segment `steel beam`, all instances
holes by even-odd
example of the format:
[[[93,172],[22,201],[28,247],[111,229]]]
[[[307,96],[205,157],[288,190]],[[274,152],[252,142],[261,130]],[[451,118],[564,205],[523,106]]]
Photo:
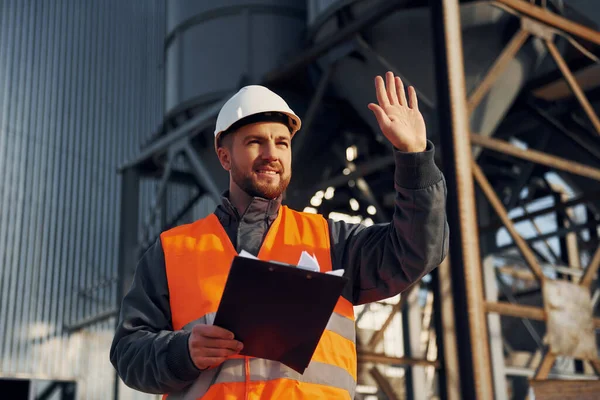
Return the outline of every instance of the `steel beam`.
[[[485,308],[487,312],[501,314],[499,315],[542,321],[546,321],[546,313],[544,309],[540,307],[531,306],[501,302],[486,302]],[[600,318],[596,317],[593,320],[596,329],[600,328]]]
[[[455,311],[454,302],[451,284],[452,281],[449,258],[448,256],[433,273],[432,285],[434,292],[434,314],[436,334],[436,338],[438,345],[438,360],[441,364],[443,369],[440,373],[438,377],[440,396],[440,400],[461,400],[461,393],[459,367],[459,360],[456,337],[457,333],[455,326]]]
[[[517,366],[506,366],[505,371],[507,376],[532,378],[535,374],[535,370],[529,368]],[[548,379],[569,380],[597,380],[597,377],[589,375],[577,374],[571,374],[551,373],[548,375]]]
[[[371,368],[369,372],[383,393],[384,393],[388,400],[399,400],[399,397],[397,396],[395,391],[389,380],[380,372],[379,368],[375,366],[375,367]]]
[[[493,399],[493,392],[487,326],[484,304],[479,238],[476,220],[474,188],[472,174],[472,158],[467,156],[472,153],[469,135],[469,120],[467,110],[459,4],[457,0],[431,1],[432,22],[434,42],[435,70],[440,136],[444,153],[443,158],[448,184],[448,218],[453,234],[450,238],[450,260],[455,307],[457,338],[461,387],[463,399]]]
[[[596,201],[600,199],[600,192],[589,192],[565,202],[528,213],[528,215],[524,215],[511,219],[513,224],[528,220],[560,210],[564,210],[577,205],[588,202]],[[479,227],[481,233],[485,233],[496,230],[504,225],[500,221]]]
[[[572,132],[563,125],[558,119],[535,104],[532,100],[528,100],[526,104],[527,108],[543,123],[556,132],[565,136],[578,145],[583,150],[600,160],[600,150],[597,145],[587,135],[584,137],[576,132]]]
[[[589,264],[579,282],[579,285],[589,287],[595,277],[598,270],[600,266],[600,245],[595,252],[592,259]]]
[[[472,161],[472,167],[475,178],[490,203],[508,231],[511,237],[519,249],[527,264],[539,280],[543,282],[544,276],[542,270],[532,251],[518,232],[509,218],[506,210],[485,176],[475,161]]]
[[[543,356],[537,369],[534,376],[534,380],[546,380],[556,359],[556,356],[549,351],[549,348],[546,348],[543,354]]]
[[[119,315],[119,309],[115,308],[98,314],[93,316],[76,322],[70,325],[65,325],[64,328],[65,331],[71,334],[83,329],[87,327],[103,321],[112,317]]]
[[[221,200],[221,194],[213,180],[210,173],[197,154],[190,145],[184,146],[184,152],[191,167],[193,173],[196,177],[198,185],[204,188],[208,195],[212,197],[216,204],[219,204]]]
[[[410,289],[406,291],[401,294],[399,302],[393,306],[391,311],[387,318],[382,325],[380,329],[375,332],[371,337],[367,345],[370,350],[374,350],[375,348],[383,339],[385,331],[391,323],[398,312],[402,311],[404,307],[407,302],[409,297],[414,290],[418,289],[419,285],[415,284]]]
[[[485,77],[477,87],[470,95],[468,99],[468,111],[470,115],[477,107],[501,74],[504,72],[510,61],[512,61],[529,37],[530,35],[527,31],[521,28],[517,32],[503,50]]]
[[[359,349],[357,353],[358,361],[360,363],[366,363],[370,362],[395,366],[425,366],[434,367],[438,370],[440,366],[437,360],[416,359],[414,358],[388,356],[384,354],[376,353]]]
[[[138,261],[138,238],[139,210],[140,176],[136,168],[125,168],[121,173],[119,231],[118,272],[118,278],[115,302],[115,307],[119,308],[124,295],[131,285],[134,269]],[[115,377],[113,390],[114,400],[119,399],[119,377],[115,371]]]
[[[549,11],[548,9],[536,6],[523,0],[496,0],[496,2],[501,3],[523,14],[540,21],[548,25],[596,44],[600,46],[600,33],[595,30],[589,28]]]
[[[600,121],[592,106],[570,70],[566,62],[552,41],[548,40],[545,40],[545,44],[560,70],[584,111],[592,123],[597,133],[600,134]]]
[[[337,188],[348,183],[350,180],[354,180],[372,174],[395,164],[395,160],[394,156],[390,155],[391,156],[381,157],[376,160],[357,165],[355,171],[351,171],[348,175],[339,175],[324,181],[320,182],[311,188],[307,190],[309,193],[313,194],[319,190],[322,190],[331,187]]]
[[[344,42],[353,38],[356,33],[390,15],[401,8],[406,6],[407,1],[391,1],[382,3],[379,7],[370,7],[367,12],[332,35],[301,53],[285,66],[276,70],[266,74],[263,80],[267,84],[276,82],[291,77],[300,69],[311,63],[327,53],[332,48]]]
[[[307,141],[307,137],[311,134],[311,129],[325,93],[335,69],[335,64],[327,66],[320,78],[315,92],[312,97],[307,111],[302,124],[302,134],[294,136],[292,151],[293,160],[295,161],[294,165],[297,165],[298,161],[298,157]]]
[[[520,318],[525,318],[533,320],[542,321],[546,321],[546,314],[544,309],[539,307],[522,305],[503,302],[486,302],[486,311],[490,313],[496,313],[504,316],[508,316]]]
[[[589,224],[585,223],[572,226],[568,228],[560,228],[556,231],[534,237],[526,239],[522,239],[525,243],[530,244],[545,240],[554,237],[561,237],[570,233],[574,233],[582,231],[590,228]],[[513,243],[493,248],[493,252],[502,252],[515,247],[518,244]]]
[[[191,209],[196,203],[205,193],[204,188],[199,188],[197,193],[189,199],[173,218],[169,221],[168,221],[163,225],[162,230],[167,230],[173,228],[185,214],[191,210]],[[140,246],[140,254],[145,253],[149,248],[158,238],[160,234],[159,234]]]
[[[505,141],[484,136],[477,134],[471,134],[471,141],[474,145],[478,145],[487,149],[492,150],[515,157],[533,162],[553,168],[592,179],[596,180],[600,180],[600,169],[592,167],[566,159],[558,157],[532,149],[528,149],[524,150]]]
[[[495,400],[508,400],[507,391],[507,387],[504,368],[505,360],[504,362],[503,342],[502,327],[499,315],[489,314],[487,316],[489,331],[491,356],[494,367],[492,371],[494,383],[495,395]],[[498,299],[498,292],[495,267],[493,263],[493,257],[486,257],[483,262],[483,271],[486,300],[496,302]]]
[[[183,140],[188,140],[199,134],[213,123],[213,118],[215,118],[221,108],[226,101],[234,93],[232,93],[223,99],[208,107],[194,117],[183,124],[172,132],[160,138],[141,151],[143,152],[134,159],[126,163],[118,169],[120,171],[137,166],[149,160],[155,156],[167,152],[171,146]]]

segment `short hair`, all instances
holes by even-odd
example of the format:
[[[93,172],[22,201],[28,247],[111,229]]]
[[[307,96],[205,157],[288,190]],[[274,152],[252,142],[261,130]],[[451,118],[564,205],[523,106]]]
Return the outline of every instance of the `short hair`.
[[[223,132],[217,137],[216,142],[216,146],[217,148],[226,147],[231,148],[231,137],[233,132],[232,130],[228,130]]]

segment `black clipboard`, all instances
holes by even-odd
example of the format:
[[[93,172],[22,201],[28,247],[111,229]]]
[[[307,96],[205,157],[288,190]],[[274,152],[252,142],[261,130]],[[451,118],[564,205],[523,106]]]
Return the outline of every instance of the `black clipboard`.
[[[241,341],[244,345],[241,355],[278,361],[302,374],[310,362],[315,350],[348,278],[319,272],[313,272],[291,265],[236,256],[233,260],[226,284],[216,315],[214,324],[234,333],[236,340]]]

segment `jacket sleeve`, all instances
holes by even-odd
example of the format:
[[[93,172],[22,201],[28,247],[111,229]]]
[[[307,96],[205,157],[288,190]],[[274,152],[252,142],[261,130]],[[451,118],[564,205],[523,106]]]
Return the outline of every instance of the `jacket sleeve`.
[[[377,301],[397,295],[405,290],[439,265],[447,255],[448,247],[449,229],[446,216],[446,184],[443,175],[434,162],[434,145],[428,140],[426,151],[418,153],[404,153],[394,149],[395,163],[395,207],[391,223],[377,224],[369,227],[359,224],[352,224],[341,221],[328,220],[331,238],[333,269],[346,269],[344,274],[352,280],[344,294],[356,305]]]
[[[159,238],[142,257],[137,266],[132,285],[122,302],[119,320],[110,351],[111,362],[126,385],[136,390],[148,393],[163,394],[183,389],[201,374],[191,359],[188,348],[189,331],[173,331],[163,249]]]

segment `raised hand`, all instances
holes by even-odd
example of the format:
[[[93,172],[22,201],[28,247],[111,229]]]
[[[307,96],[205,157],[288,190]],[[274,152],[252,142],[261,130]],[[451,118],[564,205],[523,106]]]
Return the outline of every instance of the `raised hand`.
[[[394,77],[393,72],[387,72],[385,76],[386,78],[386,84],[381,76],[375,77],[375,84],[377,99],[379,104],[369,103],[368,108],[374,113],[380,128],[385,137],[391,142],[394,147],[401,151],[408,152],[421,152],[425,150],[427,145],[426,130],[424,119],[418,108],[417,94],[413,86],[408,87],[408,102],[402,81],[399,77]]]
[[[202,370],[207,368],[216,366],[224,362],[228,357],[238,354],[242,349],[242,344],[238,341],[234,340],[234,334],[222,328],[212,325],[206,325],[200,324],[194,326],[188,341],[188,346],[192,360],[198,369]]]

